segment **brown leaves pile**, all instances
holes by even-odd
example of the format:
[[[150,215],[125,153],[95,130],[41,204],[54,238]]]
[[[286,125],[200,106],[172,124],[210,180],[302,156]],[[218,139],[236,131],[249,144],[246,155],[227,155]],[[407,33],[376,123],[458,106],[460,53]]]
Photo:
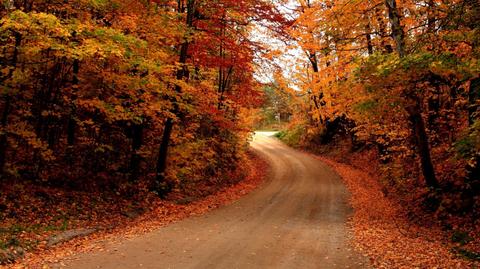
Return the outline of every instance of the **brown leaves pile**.
[[[468,261],[454,255],[446,240],[446,236],[439,226],[424,227],[409,221],[399,203],[386,197],[382,192],[382,188],[377,179],[368,173],[323,157],[318,157],[337,171],[344,181],[351,194],[350,202],[354,210],[351,225],[355,238],[355,244],[358,249],[369,256],[372,263],[376,268],[474,268],[480,266],[480,262]]]
[[[246,174],[245,178],[241,181],[233,185],[224,188],[213,194],[201,199],[188,204],[181,205],[169,200],[153,199],[146,204],[148,211],[133,220],[128,218],[119,219],[119,218],[105,216],[104,225],[100,231],[86,237],[74,239],[65,243],[56,246],[52,248],[40,247],[31,253],[28,253],[24,259],[10,266],[12,268],[49,268],[48,264],[58,264],[62,265],[64,260],[69,258],[69,256],[82,252],[95,251],[103,251],[104,242],[117,241],[138,236],[154,230],[171,223],[181,220],[190,216],[201,215],[211,210],[230,203],[249,193],[262,183],[266,176],[266,162],[256,156],[251,155],[242,166],[242,172]],[[91,226],[87,223],[82,223],[82,227]],[[113,216],[119,212],[109,212]]]

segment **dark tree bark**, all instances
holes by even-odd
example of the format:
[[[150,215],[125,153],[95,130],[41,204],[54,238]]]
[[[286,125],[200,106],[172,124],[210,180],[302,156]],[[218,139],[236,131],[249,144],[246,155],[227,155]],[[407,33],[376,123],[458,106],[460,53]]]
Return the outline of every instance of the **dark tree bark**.
[[[219,110],[223,108],[225,99],[225,94],[229,88],[232,77],[234,71],[233,66],[227,67],[225,71],[225,67],[221,66],[219,67],[218,80],[218,88],[219,98],[217,107]],[[220,41],[219,54],[220,57],[223,61],[225,58],[225,51],[226,49],[223,40]],[[222,22],[221,31],[222,39],[225,35],[226,31],[226,24]]]
[[[12,97],[8,92],[4,97],[4,105],[2,115],[0,121],[0,125],[2,129],[2,133],[0,135],[0,175],[2,176],[4,175],[4,171],[6,160],[6,153],[8,146],[8,137],[6,128],[8,124],[8,117],[11,109]],[[11,64],[12,67],[4,80],[6,80],[12,77],[13,71],[17,65],[18,59],[18,53],[19,53],[18,49],[21,45],[22,37],[19,33],[14,33],[15,41],[15,46],[12,57]]]
[[[436,16],[435,15],[435,1],[433,0],[428,0],[427,21],[427,29],[429,33],[434,33],[435,31]]]
[[[369,55],[372,55],[374,52],[374,47],[372,41],[372,28],[370,22],[370,16],[366,15],[364,17],[365,20],[366,18],[367,22],[365,25],[365,36],[367,44],[367,50]]]
[[[75,134],[77,126],[77,123],[75,119],[75,113],[76,109],[74,103],[75,103],[76,95],[76,87],[78,87],[79,80],[78,77],[80,67],[79,65],[79,61],[77,58],[73,63],[73,71],[72,86],[73,90],[71,103],[73,104],[69,118],[68,122],[67,131],[67,142],[69,147],[70,147],[74,146],[75,142]]]
[[[419,98],[417,96],[413,96],[409,98],[410,104],[407,105],[406,110],[409,116],[409,120],[411,124],[414,138],[415,146],[417,153],[420,158],[422,170],[426,185],[431,188],[438,188],[439,184],[437,180],[431,158],[430,152],[430,148],[428,138],[426,131],[425,124],[421,112],[421,107]]]
[[[308,51],[307,54],[309,60],[312,66],[312,69],[315,75],[316,74],[319,72],[318,60],[316,52],[312,51]],[[320,109],[320,106],[318,98],[315,94],[310,93],[310,98],[313,102],[314,106],[316,110]],[[313,118],[312,117],[309,121],[314,122]]]
[[[480,153],[477,153],[474,157],[474,161],[470,164],[467,167],[467,174],[466,183],[468,184],[468,188],[466,188],[466,191],[465,196],[471,198],[480,195]]]
[[[367,33],[365,35],[367,43],[368,54],[371,55],[373,55],[374,51],[373,44],[372,45],[372,40],[370,32],[371,30],[369,25],[366,26]]]
[[[405,46],[405,34],[400,21],[400,16],[399,12],[397,8],[396,0],[386,0],[385,2],[387,9],[392,32],[392,38],[394,39],[396,46],[396,50],[400,57],[404,57],[406,55]]]
[[[143,141],[143,135],[144,125],[142,124],[133,124],[131,128],[132,142],[132,153],[130,163],[130,181],[133,182],[137,180],[140,171],[141,157],[138,153],[138,151],[142,147]]]
[[[471,79],[469,90],[469,100],[468,115],[469,125],[473,125],[476,117],[475,118],[475,113],[479,112],[478,111],[478,106],[477,102],[480,98],[480,77],[472,80]]]
[[[405,108],[409,116],[409,120],[411,124],[414,141],[416,150],[421,162],[422,173],[424,177],[426,185],[432,188],[438,188],[439,184],[436,178],[434,167],[431,158],[429,140],[427,134],[424,120],[422,116],[422,112],[420,99],[414,91],[408,94]],[[386,0],[385,2],[387,9],[391,27],[392,37],[394,39],[396,46],[396,50],[400,58],[406,57],[405,40],[405,34],[401,25],[401,21],[398,9],[397,10],[396,0]]]
[[[318,63],[318,59],[316,53],[317,52],[311,51],[307,53],[310,63],[311,61],[313,71],[314,73],[318,73],[319,71]]]
[[[3,111],[0,124],[3,130],[0,136],[0,171],[2,176],[4,174],[4,170],[6,159],[6,152],[8,145],[8,138],[6,128],[8,121],[8,116],[10,112],[11,106],[11,97],[6,95],[4,103]]]
[[[472,202],[468,205],[473,206],[474,203],[472,197],[480,195],[480,152],[476,152],[476,154],[472,158],[471,162],[469,162],[466,169],[467,171],[466,183],[468,187],[464,189],[466,190],[464,195],[466,200]],[[470,83],[469,94],[469,98],[468,117],[469,125],[472,126],[478,118],[479,108],[478,103],[477,103],[480,98],[480,77],[473,79]]]
[[[160,145],[156,171],[156,179],[153,188],[159,196],[163,197],[168,193],[171,188],[168,182],[166,182],[165,174],[167,166],[168,149],[174,124],[174,120],[172,118],[168,118],[165,122],[162,138]],[[177,80],[183,80],[188,78],[189,74],[188,68],[186,65],[188,56],[189,42],[187,37],[180,47],[179,63],[183,66],[177,71],[176,76]],[[192,27],[195,14],[195,0],[187,0],[186,10],[187,14],[186,19],[186,25],[190,28]],[[174,103],[173,113],[178,115],[179,111],[178,104]],[[183,1],[178,1],[179,12],[180,11],[185,8]],[[175,85],[175,90],[177,93],[181,93],[182,89],[180,85]]]

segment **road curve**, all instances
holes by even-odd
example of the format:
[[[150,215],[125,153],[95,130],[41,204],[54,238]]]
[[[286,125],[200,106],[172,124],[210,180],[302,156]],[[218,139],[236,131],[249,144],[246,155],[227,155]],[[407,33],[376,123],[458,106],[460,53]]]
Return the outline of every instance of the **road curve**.
[[[307,154],[291,149],[266,133],[259,132],[255,136],[251,146],[271,164],[270,179],[260,188],[231,205],[218,209],[199,217],[193,217],[157,230],[151,233],[120,243],[106,244],[107,252],[81,254],[68,264],[66,268],[110,268],[114,269],[147,268],[246,268],[366,268],[364,259],[352,250],[346,225],[346,221],[351,210],[346,203],[347,193],[339,177],[323,163]]]

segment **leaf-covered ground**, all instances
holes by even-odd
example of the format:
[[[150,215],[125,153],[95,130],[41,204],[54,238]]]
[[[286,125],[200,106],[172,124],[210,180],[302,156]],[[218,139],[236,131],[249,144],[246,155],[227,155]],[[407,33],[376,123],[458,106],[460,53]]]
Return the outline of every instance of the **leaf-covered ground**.
[[[458,225],[448,230],[432,221],[427,226],[424,221],[420,222],[412,221],[398,200],[391,196],[385,194],[385,190],[378,181],[378,176],[370,172],[374,171],[368,156],[356,156],[348,161],[358,167],[367,168],[361,170],[326,157],[318,157],[333,168],[340,174],[351,193],[350,201],[354,211],[351,224],[355,237],[356,248],[369,256],[372,263],[376,268],[478,268],[480,263],[475,256],[480,246],[480,226],[469,226],[458,219]]]
[[[12,268],[42,268],[43,264],[57,262],[74,253],[92,250],[101,250],[100,243],[106,240],[120,240],[148,232],[173,222],[195,215],[199,215],[218,207],[232,202],[256,188],[265,177],[267,163],[252,154],[236,176],[244,179],[220,189],[209,190],[204,186],[206,192],[214,193],[194,201],[180,193],[176,193],[166,200],[161,200],[151,194],[133,203],[131,199],[125,199],[121,197],[102,197],[88,193],[59,191],[46,188],[18,189],[18,187],[4,188],[7,195],[2,195],[2,202],[5,206],[1,217],[8,221],[2,221],[0,235],[4,249],[20,246],[28,251],[25,258],[8,266]],[[98,228],[98,232],[86,237],[80,237],[52,247],[47,247],[47,240],[52,235],[68,229],[86,227]]]

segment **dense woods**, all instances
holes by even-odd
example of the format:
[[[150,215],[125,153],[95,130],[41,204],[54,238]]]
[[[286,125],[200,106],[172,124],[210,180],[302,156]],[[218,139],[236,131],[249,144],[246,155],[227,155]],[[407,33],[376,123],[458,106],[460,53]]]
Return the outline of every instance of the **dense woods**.
[[[153,196],[164,197],[174,192],[174,200],[192,201],[243,179],[250,166],[246,164],[248,144],[252,132],[251,121],[254,109],[262,103],[262,89],[254,77],[253,56],[260,52],[257,44],[250,39],[250,31],[254,24],[263,25],[281,34],[285,20],[270,1],[251,1],[159,0],[153,1],[93,0],[61,1],[7,0],[0,3],[0,264],[9,259],[2,249],[20,246],[26,249],[35,248],[53,231],[89,226],[108,226],[125,221],[128,217],[153,208],[163,208]]]
[[[253,107],[259,104],[261,96],[253,76],[252,58],[256,45],[249,40],[249,27],[255,21],[269,23],[274,26],[282,18],[269,2],[257,1],[137,1],[82,0],[78,1],[3,1],[0,21],[1,103],[0,169],[2,173],[2,181],[19,180],[79,189],[115,189],[128,186],[130,192],[140,185],[162,195],[175,186],[192,184],[205,178],[213,181],[221,175],[233,170],[243,155],[250,129],[245,120]]]
[[[394,192],[410,206],[434,212],[435,218],[448,227],[455,227],[450,217],[467,215],[467,225],[478,226],[478,217],[480,213],[480,120],[479,116],[480,92],[479,62],[480,50],[480,7],[477,1],[464,0],[452,1],[298,1],[295,24],[289,30],[305,56],[297,62],[296,76],[278,81],[285,88],[290,88],[291,95],[296,97],[292,105],[296,107],[289,131],[279,134],[283,139],[291,143],[319,149],[324,145],[347,145],[349,154],[356,152],[374,152],[376,157],[370,158],[378,163],[385,195]]]
[[[447,1],[383,0],[355,1],[298,1],[292,10],[295,22],[288,30],[295,42],[285,49],[299,48],[294,70],[286,76],[283,70],[275,76],[277,87],[291,95],[289,112],[293,113],[289,127],[277,136],[291,145],[299,146],[360,168],[375,176],[380,184],[383,196],[399,205],[397,209],[392,205],[381,216],[388,215],[391,209],[394,216],[405,215],[389,224],[374,224],[384,228],[393,225],[390,233],[375,236],[375,229],[357,224],[356,228],[366,249],[389,250],[389,242],[393,243],[398,262],[406,257],[412,243],[405,243],[411,237],[417,238],[420,230],[427,228],[432,233],[423,240],[436,236],[455,255],[478,262],[480,258],[480,90],[480,6],[478,1],[462,0]],[[402,222],[413,232],[390,237],[400,229],[397,222]],[[362,195],[381,200],[368,191],[362,191]],[[369,185],[366,181],[355,186],[359,189]],[[426,262],[419,267],[435,266]],[[452,268],[446,262],[439,267]],[[362,199],[360,208],[369,203]],[[358,222],[369,218],[361,215]],[[378,257],[385,257],[384,253],[378,252]]]
[[[480,240],[467,234],[480,226],[480,4],[475,0],[337,0],[260,1],[248,0],[74,0],[3,0],[0,6],[0,192],[0,250],[20,244],[15,237],[32,221],[39,226],[68,224],[68,217],[99,203],[107,213],[151,199],[181,193],[187,202],[241,178],[253,129],[289,127],[277,135],[291,145],[302,146],[314,151],[367,156],[383,188],[383,195],[401,200],[412,218],[433,220],[447,229],[464,229],[466,241]],[[272,82],[259,81],[258,73],[267,63],[278,70],[266,75]],[[464,252],[480,260],[479,245]],[[255,35],[263,31],[271,39],[260,43]],[[86,201],[91,193],[100,200]],[[86,220],[101,214],[94,210]],[[287,54],[283,62],[275,61]],[[60,212],[63,206],[73,208]]]

